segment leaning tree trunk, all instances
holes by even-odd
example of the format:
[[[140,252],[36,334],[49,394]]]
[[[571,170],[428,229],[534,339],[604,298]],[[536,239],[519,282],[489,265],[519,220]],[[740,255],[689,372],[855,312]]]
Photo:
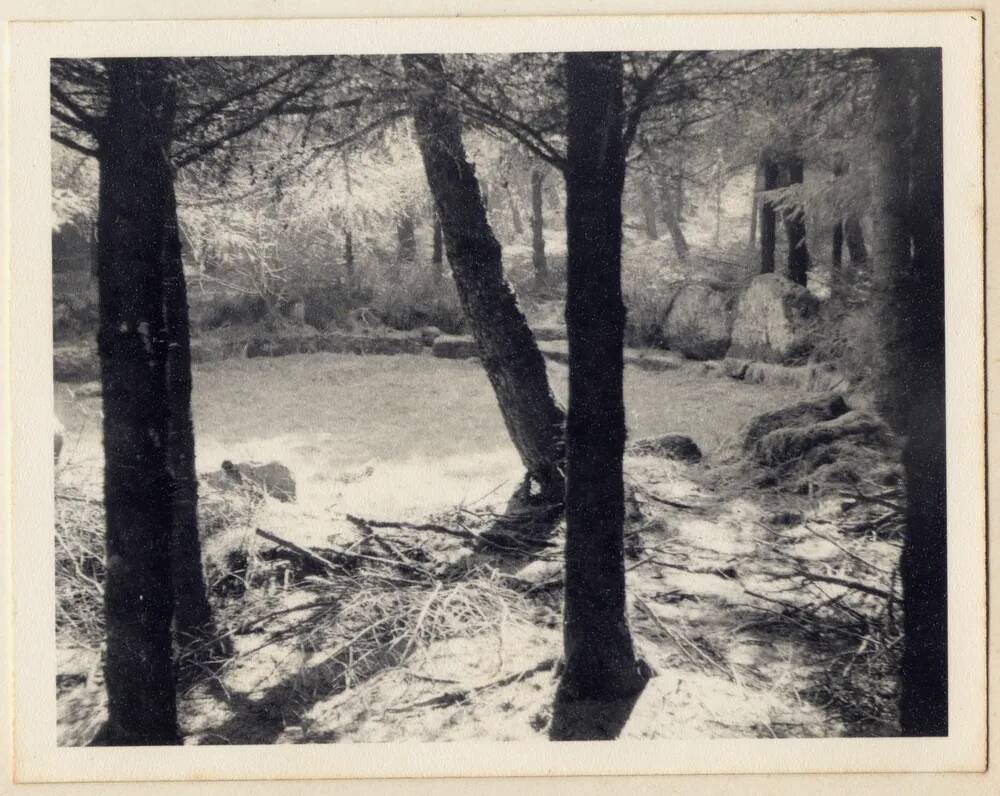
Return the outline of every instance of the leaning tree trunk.
[[[109,100],[100,148],[98,275],[100,316],[98,342],[102,375],[107,567],[104,589],[106,624],[105,678],[108,700],[108,719],[93,743],[103,745],[173,744],[179,742],[170,630],[173,607],[171,583],[171,482],[167,449],[170,408],[167,399],[167,334],[163,323],[165,238],[173,172],[165,156],[169,150],[174,100],[163,65],[154,59],[114,59],[107,62]]]
[[[545,249],[543,203],[543,192],[544,174],[540,169],[536,168],[531,170],[532,208],[531,224],[532,234],[532,261],[534,273],[534,280],[536,289],[543,289],[548,285],[549,279],[548,267]]]
[[[557,405],[548,385],[545,363],[513,293],[502,274],[501,249],[489,225],[473,167],[466,158],[458,115],[448,102],[443,62],[439,55],[403,56],[404,67],[412,88],[415,127],[427,178],[442,225],[447,255],[464,310],[481,354],[481,361],[496,394],[507,430],[523,461],[529,479],[538,485],[547,500],[561,501],[563,490],[563,412]]]
[[[192,380],[188,302],[178,231],[175,194],[172,179],[168,185],[164,211],[164,292],[163,303],[167,346],[166,375],[168,398],[168,464],[173,483],[172,575],[174,598],[174,625],[181,643],[204,641],[216,635],[204,578],[198,524],[198,482],[195,464],[195,441],[191,405]]]
[[[907,539],[901,565],[904,596],[904,648],[902,665],[901,728],[907,736],[948,735],[946,445],[945,404],[945,346],[942,99],[941,50],[914,51],[916,93],[910,210],[913,246],[913,276],[909,288],[909,342],[908,431],[903,460],[907,481]]]
[[[805,212],[803,208],[799,207],[784,211],[783,219],[788,246],[787,261],[787,274],[790,280],[799,285],[806,286],[810,264],[810,257],[806,240]],[[804,165],[801,157],[793,156],[787,162],[789,184],[802,184],[804,175]]]
[[[776,211],[772,201],[765,199],[761,205],[760,216],[761,266],[760,271],[763,274],[775,272],[776,218]],[[780,167],[771,155],[765,154],[762,158],[762,168],[765,192],[779,187]]]
[[[623,393],[623,341],[625,314],[621,288],[622,196],[625,168],[622,135],[623,73],[620,53],[571,53],[566,55],[568,111],[567,124],[566,216],[568,253],[566,319],[569,344],[569,406],[567,420],[567,465],[564,630],[564,666],[557,699],[568,702],[622,698],[641,689],[644,680],[639,671],[626,618],[623,528],[624,516],[623,456],[626,435]]]

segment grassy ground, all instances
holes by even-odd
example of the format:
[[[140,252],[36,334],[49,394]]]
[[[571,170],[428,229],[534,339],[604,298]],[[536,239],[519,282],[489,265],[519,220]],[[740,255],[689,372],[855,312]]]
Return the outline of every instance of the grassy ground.
[[[298,482],[298,502],[239,506],[202,487],[203,513],[223,521],[211,528],[203,521],[209,578],[223,626],[234,629],[235,654],[216,677],[187,679],[180,700],[183,728],[190,743],[239,743],[544,738],[553,719],[551,662],[559,653],[561,535],[555,527],[550,548],[510,551],[509,542],[483,548],[436,532],[382,527],[375,548],[346,515],[388,520],[434,521],[481,536],[507,530],[503,513],[521,473],[480,364],[421,356],[362,357],[320,354],[207,363],[196,367],[194,401],[200,471],[216,469],[223,459],[279,459],[291,468]],[[697,362],[657,374],[627,368],[626,407],[631,438],[675,431],[691,435],[707,454],[705,462],[693,468],[649,458],[628,457],[625,471],[635,494],[628,529],[630,620],[640,653],[656,672],[622,733],[630,738],[891,734],[891,649],[875,631],[884,600],[793,574],[811,570],[890,589],[896,546],[842,535],[830,505],[792,500],[806,520],[775,535],[768,524],[782,500],[747,488],[727,490],[717,468],[726,444],[751,416],[798,399],[788,390],[707,375]],[[98,494],[100,479],[99,399],[76,399],[57,386],[57,412],[68,430],[58,489],[77,491],[57,504],[59,542],[70,546],[68,562],[96,559],[101,527],[100,506],[79,498]],[[60,625],[59,736],[63,745],[83,742],[101,715],[103,693],[96,639],[87,650],[78,640],[99,622],[98,609],[75,634]],[[403,571],[371,562],[361,570],[317,573],[254,534],[256,526],[335,558],[334,550],[353,549],[410,562]],[[99,572],[65,571],[56,585],[82,604]],[[550,380],[561,401],[566,398],[566,367],[550,363]]]

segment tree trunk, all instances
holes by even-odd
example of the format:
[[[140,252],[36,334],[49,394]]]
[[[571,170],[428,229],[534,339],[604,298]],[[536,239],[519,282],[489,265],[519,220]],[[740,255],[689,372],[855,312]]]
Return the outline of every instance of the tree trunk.
[[[852,266],[864,265],[868,259],[868,252],[860,220],[856,214],[852,213],[844,219],[844,237]]]
[[[690,251],[678,218],[678,214],[675,208],[673,190],[667,181],[661,184],[660,196],[663,209],[663,217],[672,241],[678,259],[683,263],[688,263]]]
[[[834,224],[832,234],[831,283],[839,282],[843,260],[844,228],[844,220],[840,219]]]
[[[397,260],[401,262],[411,263],[415,261],[416,257],[416,243],[414,221],[410,212],[406,211],[397,219]]]
[[[640,180],[640,193],[642,209],[644,218],[646,235],[647,239],[653,241],[657,240],[659,236],[657,222],[657,204],[654,190],[652,186],[648,175],[643,175]]]
[[[640,690],[644,681],[637,664],[626,617],[623,531],[624,513],[623,454],[626,435],[623,393],[623,340],[625,313],[621,290],[622,196],[625,168],[622,141],[623,73],[620,53],[568,53],[566,59],[568,109],[567,126],[566,216],[568,253],[566,318],[569,343],[569,407],[567,421],[567,462],[564,633],[565,664],[556,700],[569,701],[618,699]]]
[[[355,260],[353,242],[353,238],[350,221],[353,202],[353,188],[349,160],[346,150],[342,155],[342,162],[344,175],[346,203],[345,214],[348,219],[344,226],[344,267],[349,284],[353,287],[355,280]]]
[[[748,243],[751,247],[755,245],[757,236],[758,216],[758,212],[759,202],[758,193],[761,189],[760,169],[759,165],[755,170],[751,209],[751,219]]]
[[[535,276],[534,280],[536,289],[543,289],[548,285],[549,277],[545,250],[543,204],[543,195],[544,173],[538,168],[531,170],[532,206],[531,226],[532,230],[532,262]]]
[[[788,244],[787,275],[790,280],[802,286],[806,286],[808,270],[811,264],[806,239],[805,213],[803,207],[784,211],[783,220]],[[804,165],[801,157],[793,156],[787,162],[788,184],[802,184],[804,175]]]
[[[946,448],[945,402],[945,320],[941,50],[922,49],[913,51],[916,94],[912,180],[909,217],[913,226],[913,275],[907,296],[910,322],[907,331],[909,345],[908,432],[903,459],[907,480],[907,539],[901,563],[905,613],[901,700],[901,725],[904,736],[943,736],[948,734]]]
[[[168,465],[173,483],[173,519],[172,552],[174,607],[174,625],[181,643],[204,641],[216,635],[204,578],[198,524],[198,482],[195,464],[195,441],[191,405],[192,381],[188,303],[178,230],[174,188],[172,178],[168,184],[164,212],[164,290],[163,303],[167,341],[166,378],[169,404],[168,433]]]
[[[775,269],[776,218],[776,213],[773,203],[769,200],[764,200],[760,212],[761,266],[760,273],[773,273]],[[762,157],[762,166],[764,185],[764,190],[769,191],[779,187],[780,166],[768,153]]]
[[[432,255],[431,260],[433,275],[435,282],[440,281],[443,275],[443,234],[440,219],[434,212],[432,232]]]
[[[511,215],[513,230],[516,237],[520,238],[524,232],[523,222],[514,196],[508,185],[505,182],[504,187],[507,194],[508,202]]]
[[[105,585],[107,721],[94,741],[95,745],[157,745],[179,743],[170,630],[173,608],[171,581],[172,499],[168,455],[167,334],[164,328],[164,254],[172,171],[165,154],[169,150],[174,100],[162,63],[154,59],[112,59],[107,62],[109,99],[100,147],[100,191],[98,251],[99,323],[98,344],[102,374],[107,568]]]
[[[353,237],[350,227],[345,227],[344,232],[344,267],[349,283],[353,284],[355,279],[355,259],[353,245]]]
[[[403,56],[403,65],[411,83],[416,133],[428,181],[442,226],[446,251],[463,307],[481,354],[481,361],[495,392],[508,431],[531,480],[539,485],[546,500],[561,501],[563,489],[563,415],[549,388],[545,363],[502,270],[501,249],[490,227],[475,174],[466,157],[458,115],[448,101],[442,57],[436,55]]]

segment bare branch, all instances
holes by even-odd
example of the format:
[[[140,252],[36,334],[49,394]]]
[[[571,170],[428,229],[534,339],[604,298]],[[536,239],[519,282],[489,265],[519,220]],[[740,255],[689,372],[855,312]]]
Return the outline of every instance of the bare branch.
[[[67,137],[55,132],[51,132],[51,139],[70,149],[88,156],[95,157],[99,157],[99,150],[86,147],[78,143]]]

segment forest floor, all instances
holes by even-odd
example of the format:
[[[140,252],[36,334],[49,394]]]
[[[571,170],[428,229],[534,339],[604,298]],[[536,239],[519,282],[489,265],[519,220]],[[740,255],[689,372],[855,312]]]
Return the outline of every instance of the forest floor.
[[[182,674],[181,722],[188,744],[547,739],[560,652],[562,524],[512,500],[522,474],[479,363],[409,355],[362,357],[316,354],[275,358],[235,359],[196,365],[194,403],[199,471],[215,470],[223,460],[282,461],[295,475],[298,497],[294,504],[202,487],[204,554],[215,606],[231,647],[224,658],[187,664]],[[655,672],[621,732],[631,738],[786,737],[895,734],[893,662],[900,640],[884,629],[893,625],[897,540],[864,531],[836,493],[822,498],[762,488],[734,454],[740,430],[752,416],[802,399],[785,387],[749,384],[707,374],[698,362],[657,374],[626,368],[626,408],[631,439],[677,431],[691,436],[706,455],[695,466],[643,455],[625,458],[629,497],[626,537],[629,616],[638,652]],[[78,397],[56,385],[57,412],[67,431],[57,478],[57,539],[70,562],[100,558],[100,400]],[[58,621],[59,743],[84,744],[102,717],[98,591],[87,584],[98,572],[56,583],[60,601],[72,599],[75,615]],[[565,401],[566,367],[549,362],[552,389]]]

